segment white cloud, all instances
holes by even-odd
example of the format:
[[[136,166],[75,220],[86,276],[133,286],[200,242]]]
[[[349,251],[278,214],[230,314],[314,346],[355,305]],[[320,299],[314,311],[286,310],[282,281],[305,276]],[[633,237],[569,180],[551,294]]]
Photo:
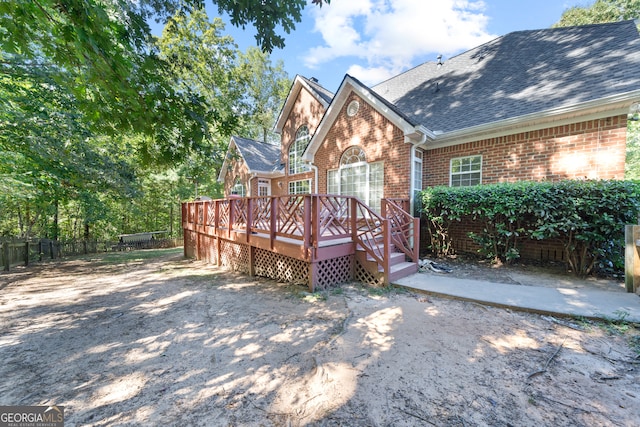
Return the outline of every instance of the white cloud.
[[[339,58],[354,58],[349,72],[366,83],[376,83],[411,66],[417,58],[421,62],[429,59],[427,55],[443,54],[447,56],[483,43],[495,37],[486,32],[488,18],[484,13],[485,3],[479,0],[337,0],[321,8],[314,8],[315,31],[321,33],[324,44],[312,47],[304,59],[306,67],[315,68]]]

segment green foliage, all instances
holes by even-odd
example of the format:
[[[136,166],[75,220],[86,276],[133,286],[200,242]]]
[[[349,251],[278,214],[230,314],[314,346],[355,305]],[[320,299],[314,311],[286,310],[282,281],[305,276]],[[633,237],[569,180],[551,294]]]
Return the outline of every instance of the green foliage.
[[[246,53],[240,54],[238,61],[238,72],[244,87],[244,95],[239,106],[243,114],[243,119],[241,135],[260,141],[272,143],[279,143],[280,139],[273,131],[274,126],[291,85],[290,79],[284,68],[284,63],[280,61],[273,65],[268,55],[256,48],[249,48]]]
[[[295,28],[295,24],[300,22],[302,11],[307,4],[307,0],[263,0],[256,2],[249,0],[215,0],[220,13],[227,12],[231,15],[231,23],[236,26],[240,26],[244,29],[249,24],[253,24],[256,30],[255,36],[257,43],[265,52],[271,52],[274,47],[284,48],[284,38],[276,33],[276,28],[281,27],[287,35]],[[323,2],[329,4],[331,0],[312,0],[313,4],[322,6]]]
[[[222,34],[224,27],[219,19],[209,20],[202,8],[203,0],[19,0],[0,3],[0,236],[107,239],[123,233],[168,229],[174,236],[180,233],[180,202],[200,194],[220,197],[220,186],[216,181],[231,132],[238,132],[245,123],[267,123],[266,114],[247,108],[248,81],[278,82],[274,92],[281,93],[281,66],[272,67],[267,55],[259,52],[264,75],[253,77],[258,68],[247,67],[232,39]],[[264,42],[273,44],[274,30],[293,8],[280,0],[273,2],[219,2],[221,8],[246,23],[272,16]],[[147,22],[151,17],[168,22],[160,40],[151,36]],[[265,15],[262,4],[279,8],[276,15]]]
[[[636,120],[628,120],[627,135],[626,158],[625,165],[625,178],[635,180],[640,179],[640,120],[636,119]]]
[[[613,22],[630,19],[637,19],[640,15],[640,0],[597,0],[589,6],[575,6],[568,9],[562,14],[561,19],[553,27],[562,27],[602,23]]]
[[[623,246],[625,224],[636,223],[640,207],[640,183],[632,181],[567,181],[554,183],[544,182],[526,182],[454,188],[444,187],[429,188],[423,191],[424,214],[429,223],[430,247],[438,256],[452,253],[452,236],[448,233],[451,223],[470,219],[480,223],[483,229],[481,233],[470,233],[470,237],[479,245],[481,254],[508,263],[519,257],[519,250],[523,239],[552,240],[559,241],[563,246],[568,266],[576,275],[583,276],[590,274],[596,268],[620,268],[622,264],[620,250]]]

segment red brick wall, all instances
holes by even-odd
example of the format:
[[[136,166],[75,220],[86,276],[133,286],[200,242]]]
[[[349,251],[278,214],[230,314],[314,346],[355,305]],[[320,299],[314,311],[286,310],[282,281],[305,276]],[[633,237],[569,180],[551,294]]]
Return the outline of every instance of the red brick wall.
[[[535,181],[590,178],[595,179],[623,179],[626,148],[626,116],[617,116],[604,119],[594,120],[495,138],[476,141],[454,146],[427,150],[424,160],[424,186],[449,185],[450,159],[474,155],[482,155],[482,180],[483,184],[529,180]]]
[[[225,196],[231,195],[232,186],[233,187],[237,177],[245,186],[246,195],[253,195],[254,189],[257,196],[257,180],[255,180],[254,188],[249,189],[247,185],[250,177],[246,163],[242,159],[241,157],[237,156],[237,152],[234,150],[231,155],[237,157],[230,160],[228,166],[224,180],[224,192]]]
[[[565,261],[563,247],[558,241],[540,241],[527,238],[520,240],[518,248],[520,252],[520,259],[540,261]],[[449,232],[453,242],[453,247],[457,253],[461,253],[478,254],[479,246],[468,237],[469,232],[481,233],[483,229],[483,224],[470,218],[466,218],[459,222],[455,222],[450,225]],[[429,244],[428,237],[422,240],[422,252],[427,253],[426,246]],[[422,227],[426,227],[425,223]]]
[[[481,140],[456,146],[427,150],[423,158],[423,186],[449,185],[450,160],[454,158],[481,154],[482,158],[482,184],[530,180],[534,181],[590,178],[595,179],[623,179],[626,151],[626,116],[616,116],[603,119],[583,122],[570,125],[553,127],[536,131],[520,133],[503,137]],[[562,246],[554,241],[522,240],[520,249],[521,259],[548,261],[565,261]],[[482,231],[480,224],[465,221],[453,225],[450,230],[456,252],[477,253],[478,246],[466,236],[469,231]],[[429,244],[425,239],[423,245]]]
[[[288,154],[290,145],[295,142],[296,134],[301,125],[305,125],[309,128],[310,136],[314,134],[324,114],[325,110],[324,106],[311,94],[304,88],[299,92],[293,107],[283,127],[281,135],[281,159],[284,164],[285,172],[285,177],[272,180],[272,195],[283,195],[288,194],[288,182],[312,178],[311,187],[313,193],[314,187],[314,172],[308,172],[301,174],[289,175],[288,162]]]
[[[411,169],[410,156],[411,144],[405,143],[402,131],[355,94],[351,93],[315,155],[314,164],[318,166],[319,193],[327,192],[327,170],[338,168],[341,156],[348,147],[358,146],[364,150],[368,163],[384,161],[384,197],[405,198],[409,196],[411,178],[410,173]],[[352,117],[346,116],[346,108],[352,100],[358,100],[360,107],[357,114]]]

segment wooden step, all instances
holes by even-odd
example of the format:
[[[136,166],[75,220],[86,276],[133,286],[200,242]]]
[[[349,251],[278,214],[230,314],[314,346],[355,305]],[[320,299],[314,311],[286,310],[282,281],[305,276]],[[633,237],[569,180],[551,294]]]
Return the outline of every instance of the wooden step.
[[[411,262],[405,262],[391,266],[391,270],[389,276],[389,281],[392,283],[397,280],[407,276],[418,272],[418,264]]]

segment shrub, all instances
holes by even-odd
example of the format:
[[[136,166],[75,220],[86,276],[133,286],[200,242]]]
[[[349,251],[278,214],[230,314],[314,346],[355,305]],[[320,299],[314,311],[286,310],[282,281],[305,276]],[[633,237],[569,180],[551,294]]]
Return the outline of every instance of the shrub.
[[[423,213],[427,221],[430,249],[438,256],[452,254],[453,248],[449,228],[452,223],[467,217],[482,224],[482,232],[467,234],[480,247],[479,252],[487,257],[509,263],[520,256],[519,249],[523,239],[556,240],[562,244],[568,266],[577,276],[587,276],[598,266],[620,267],[624,237],[624,224],[637,223],[640,198],[640,183],[635,181],[594,180],[552,182],[524,182],[452,188],[440,187],[428,188],[422,192]]]

